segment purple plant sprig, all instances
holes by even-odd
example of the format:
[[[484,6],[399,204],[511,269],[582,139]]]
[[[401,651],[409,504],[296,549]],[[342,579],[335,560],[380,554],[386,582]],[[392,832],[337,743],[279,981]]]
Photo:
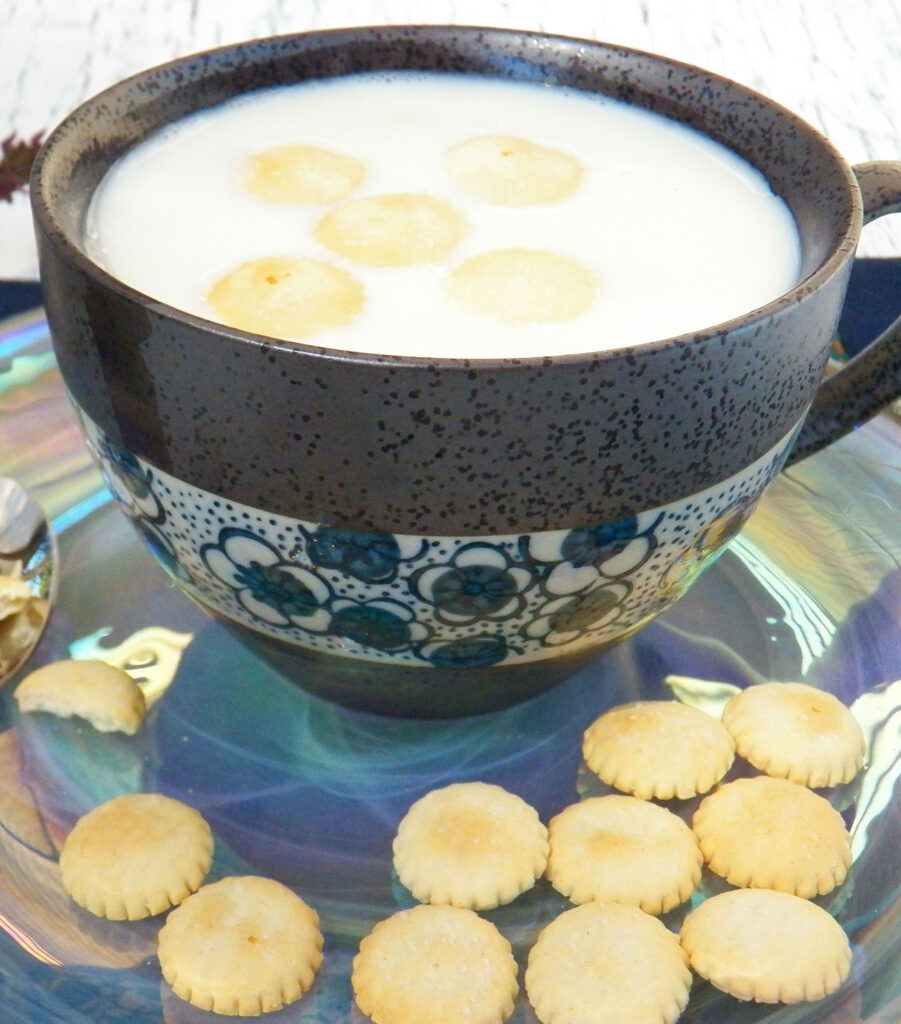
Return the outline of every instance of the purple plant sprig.
[[[33,162],[41,145],[44,132],[38,132],[29,139],[18,139],[14,133],[0,140],[0,200],[12,203],[14,194],[19,191],[26,191]]]

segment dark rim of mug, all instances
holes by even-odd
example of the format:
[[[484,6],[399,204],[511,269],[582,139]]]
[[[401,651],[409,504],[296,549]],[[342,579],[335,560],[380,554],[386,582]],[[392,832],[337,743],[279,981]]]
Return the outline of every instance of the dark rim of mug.
[[[655,53],[604,41],[519,29],[483,27],[471,25],[403,25],[397,24],[328,29],[263,37],[194,52],[145,69],[122,79],[84,101],[61,121],[41,146],[31,172],[30,195],[34,219],[81,270],[128,301],[153,308],[157,313],[200,330],[221,335],[233,341],[267,349],[296,350],[350,362],[424,366],[526,367],[589,360],[602,362],[690,344],[723,335],[736,328],[759,323],[792,306],[801,304],[843,267],[856,248],[863,222],[862,200],[852,168],[828,138],[788,108],[743,84],[691,64]],[[605,50],[613,54],[639,57],[670,70],[704,74],[705,81],[715,83],[770,111],[825,152],[845,179],[849,200],[847,217],[831,253],[791,289],[758,308],[703,329],[657,340],[604,350],[536,356],[487,358],[483,359],[363,353],[351,350],[275,338],[231,327],[172,306],[118,279],[92,260],[64,226],[49,203],[45,187],[45,169],[52,161],[55,148],[64,143],[70,133],[80,131],[79,120],[105,101],[140,84],[185,67],[259,50],[261,60],[269,49],[294,40],[330,41],[369,34],[401,40],[413,33],[426,36],[459,35],[472,39],[521,39],[540,40],[560,46]]]

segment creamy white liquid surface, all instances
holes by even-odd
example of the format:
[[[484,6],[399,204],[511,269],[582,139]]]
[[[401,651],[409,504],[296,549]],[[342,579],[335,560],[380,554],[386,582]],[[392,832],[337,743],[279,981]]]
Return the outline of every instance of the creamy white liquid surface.
[[[91,257],[119,279],[150,296],[207,319],[217,319],[205,298],[212,284],[240,264],[259,257],[292,255],[327,260],[351,272],[365,288],[365,310],[350,326],[328,329],[306,340],[313,345],[368,353],[477,359],[588,352],[653,341],[714,326],[773,300],[797,284],[800,258],[797,231],[789,211],[758,172],[728,150],[677,123],[620,103],[559,88],[453,75],[403,72],[361,75],[252,93],[164,129],[117,162],[97,191],[86,223],[86,248]],[[251,152],[289,143],[305,143],[349,154],[365,162],[368,177],[349,199],[396,192],[426,193],[458,204],[471,228],[444,264],[381,268],[360,267],[322,247],[313,237],[313,227],[331,208],[267,204],[241,188],[241,169]],[[541,248],[578,260],[597,274],[598,297],[590,311],[565,324],[543,325],[505,323],[464,312],[445,293],[446,276],[465,259],[486,250],[512,247]],[[581,185],[570,198],[544,206],[511,209],[475,201],[453,187],[443,161],[448,148],[482,133],[518,136],[576,155],[585,166]]]

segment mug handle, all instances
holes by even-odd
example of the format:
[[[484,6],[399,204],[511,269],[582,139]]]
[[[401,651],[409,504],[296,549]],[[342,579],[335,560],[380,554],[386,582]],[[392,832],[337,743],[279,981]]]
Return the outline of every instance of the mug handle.
[[[901,394],[901,315],[889,327],[840,369],[822,382],[787,461],[788,466],[814,453],[866,421]],[[876,161],[855,165],[852,169],[858,181],[863,201],[863,223],[867,224],[881,216],[901,211],[901,161]]]

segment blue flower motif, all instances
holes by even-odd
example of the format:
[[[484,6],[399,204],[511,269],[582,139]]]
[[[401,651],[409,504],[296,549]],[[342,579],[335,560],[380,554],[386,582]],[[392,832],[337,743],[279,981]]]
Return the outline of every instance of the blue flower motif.
[[[664,517],[659,513],[649,522],[645,522],[650,516],[631,516],[618,521],[564,531],[551,531],[542,535],[521,538],[519,544],[523,557],[532,561],[545,576],[561,565],[567,565],[572,569],[594,568],[606,578],[618,578],[633,573],[648,560],[658,544],[655,530]]]
[[[623,551],[626,547],[639,533],[637,520],[634,516],[611,523],[607,523],[587,528],[580,528],[569,531],[561,545],[561,557],[578,567],[598,564]]]
[[[383,599],[360,603],[344,599],[337,599],[331,606],[332,615],[329,630],[330,634],[342,637],[362,646],[386,652],[397,652],[411,648],[414,642],[423,640],[427,635],[425,628],[415,622],[413,612],[403,604],[389,599]]]
[[[420,654],[436,667],[487,667],[503,661],[508,651],[506,640],[501,636],[480,636],[436,644],[422,650]]]
[[[284,561],[277,550],[261,538],[247,530],[227,528],[220,532],[218,543],[204,545],[200,553],[205,565],[218,580],[232,588],[240,605],[254,617],[274,626],[296,625],[316,633],[326,632],[329,624],[327,606],[332,594],[326,582],[307,570]]]
[[[609,623],[614,617],[618,617],[623,595],[604,586],[586,594],[570,597],[563,604],[548,614],[548,620],[553,632],[580,633]]]
[[[545,645],[554,646],[569,643],[588,633],[596,633],[615,623],[622,615],[624,602],[632,591],[631,585],[624,581],[617,581],[551,599],[543,605],[524,633],[534,639],[541,639]]]
[[[493,613],[508,603],[509,599],[517,594],[517,582],[510,573],[495,566],[486,565],[453,566],[437,575],[432,584],[432,598],[434,603],[454,615],[479,617]]]
[[[144,467],[134,454],[122,448],[105,435],[101,433],[95,448],[95,454],[101,465],[105,479],[116,500],[135,518],[141,517],[159,525],[166,521],[166,512],[153,491],[153,471]]]
[[[135,455],[117,445],[107,436],[103,435],[100,441],[98,450],[101,458],[106,464],[109,470],[115,474],[135,497],[139,499],[144,499],[153,491],[149,472],[143,468]]]
[[[512,562],[501,547],[482,542],[475,542],[461,547],[446,564],[425,567],[413,573],[410,579],[410,587],[415,594],[435,607],[436,616],[447,625],[510,617],[520,613],[525,604],[523,594],[534,581],[534,575],[529,567]]]
[[[392,534],[321,527],[307,537],[307,556],[317,567],[335,569],[366,582],[390,582],[396,577],[399,563],[403,557],[398,541]]]

